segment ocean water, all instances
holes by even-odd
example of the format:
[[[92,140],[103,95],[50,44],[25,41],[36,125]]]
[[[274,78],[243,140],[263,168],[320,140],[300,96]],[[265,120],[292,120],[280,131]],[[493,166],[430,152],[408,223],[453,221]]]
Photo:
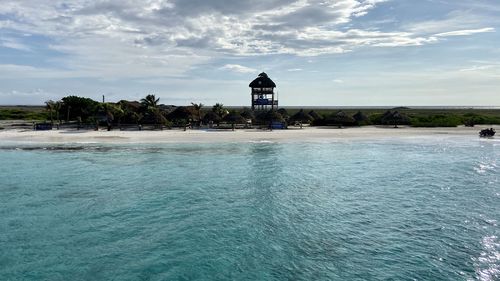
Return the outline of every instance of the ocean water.
[[[319,141],[165,144],[90,144],[40,145],[0,144],[0,280],[500,280],[500,140],[479,140],[475,137],[437,135],[418,138]]]

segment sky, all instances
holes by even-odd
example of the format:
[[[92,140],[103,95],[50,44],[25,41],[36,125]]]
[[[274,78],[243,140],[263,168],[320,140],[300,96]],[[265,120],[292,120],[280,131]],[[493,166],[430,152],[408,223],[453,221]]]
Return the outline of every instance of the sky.
[[[2,0],[0,7],[0,104],[41,104],[48,99],[57,100],[68,95],[86,96],[100,101],[105,94],[107,101],[138,100],[149,94],[155,94],[163,104],[185,105],[192,103],[237,105],[249,106],[250,100],[249,83],[263,70],[276,84],[280,105],[287,106],[500,106],[500,0],[208,0],[71,0]]]

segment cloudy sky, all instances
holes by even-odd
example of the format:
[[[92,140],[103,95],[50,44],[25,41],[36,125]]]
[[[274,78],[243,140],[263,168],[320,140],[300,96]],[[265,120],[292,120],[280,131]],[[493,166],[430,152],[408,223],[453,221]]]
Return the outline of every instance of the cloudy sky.
[[[264,70],[276,82],[281,105],[340,105],[344,106],[393,105],[500,105],[500,2],[496,0],[200,0],[122,0],[118,1],[78,0],[2,0],[0,7],[0,104],[40,104],[49,99],[57,99],[70,94],[99,98],[104,94],[110,101],[139,99],[147,94],[157,94],[165,104],[187,104],[192,101],[208,104],[247,105],[250,99],[248,83]]]

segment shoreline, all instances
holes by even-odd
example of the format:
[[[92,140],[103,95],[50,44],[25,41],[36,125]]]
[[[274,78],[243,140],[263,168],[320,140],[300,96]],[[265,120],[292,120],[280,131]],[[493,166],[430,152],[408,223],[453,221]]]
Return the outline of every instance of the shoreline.
[[[424,128],[402,127],[398,128],[386,127],[365,126],[361,127],[337,128],[310,127],[268,131],[255,129],[223,130],[192,129],[185,131],[177,129],[158,131],[121,131],[65,130],[40,131],[22,130],[0,130],[0,143],[24,143],[28,144],[45,143],[63,144],[76,143],[115,143],[119,144],[134,143],[197,143],[230,142],[273,141],[284,141],[282,142],[317,140],[372,140],[394,138],[413,138],[435,136],[458,136],[478,138],[478,131],[484,127]]]

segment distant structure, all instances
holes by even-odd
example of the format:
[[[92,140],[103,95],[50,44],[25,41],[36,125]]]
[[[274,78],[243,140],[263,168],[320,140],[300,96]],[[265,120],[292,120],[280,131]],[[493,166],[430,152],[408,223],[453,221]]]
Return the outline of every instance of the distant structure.
[[[251,89],[251,98],[252,110],[266,110],[273,109],[278,107],[278,103],[277,96],[275,99],[274,87],[275,89],[276,85],[268,76],[264,71],[258,75],[258,77],[252,81],[249,85]]]

